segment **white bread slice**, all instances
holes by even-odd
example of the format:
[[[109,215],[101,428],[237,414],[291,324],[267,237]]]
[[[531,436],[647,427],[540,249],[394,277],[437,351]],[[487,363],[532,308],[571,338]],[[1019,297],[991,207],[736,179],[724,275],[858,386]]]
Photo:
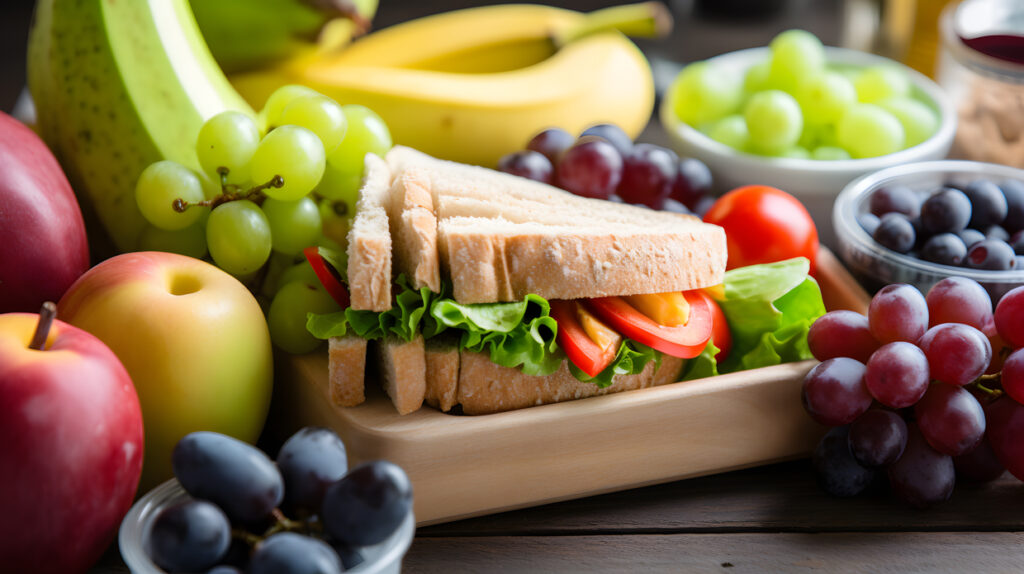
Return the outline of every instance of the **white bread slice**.
[[[348,252],[347,277],[352,309],[383,311],[391,309],[392,269],[392,239],[390,231],[388,210],[391,184],[391,173],[386,163],[375,154],[367,154],[364,179],[357,203],[355,216],[348,237]]]
[[[404,273],[415,290],[426,286],[433,292],[440,292],[440,276],[436,241],[437,237],[437,220],[427,178],[419,170],[411,169],[396,177],[391,189],[392,206],[390,219],[393,242],[394,265],[398,273]]]
[[[457,396],[460,360],[460,353],[456,345],[457,339],[453,337],[441,337],[429,340],[425,344],[426,384],[426,390],[424,399],[427,404],[444,412],[451,410],[457,403]]]
[[[419,335],[410,342],[391,337],[376,341],[374,345],[377,354],[381,383],[400,415],[408,414],[417,410],[422,406],[425,396],[427,367],[425,362],[424,341],[423,337]]]
[[[328,347],[329,363],[329,389],[332,402],[338,406],[355,406],[365,401],[364,381],[366,362],[367,341],[356,335],[350,334],[343,337],[333,337],[329,339]]]

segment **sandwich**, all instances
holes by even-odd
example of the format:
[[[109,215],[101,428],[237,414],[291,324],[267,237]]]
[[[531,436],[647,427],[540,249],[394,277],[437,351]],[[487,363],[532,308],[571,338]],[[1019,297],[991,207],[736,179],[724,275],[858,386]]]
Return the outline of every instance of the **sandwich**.
[[[447,412],[485,414],[677,382],[689,373],[701,376],[718,372],[724,338],[731,333],[722,324],[729,292],[745,301],[733,313],[756,316],[738,334],[744,350],[732,363],[746,369],[754,362],[807,359],[806,329],[816,314],[824,313],[816,283],[807,276],[807,262],[790,262],[736,275],[732,287],[726,280],[726,242],[723,230],[691,216],[579,197],[551,186],[483,168],[436,159],[398,145],[383,158],[369,155],[345,254],[320,250],[349,294],[346,310],[308,317],[309,332],[328,341],[331,400],[342,407],[364,402],[366,379],[377,378],[399,413],[410,414],[425,405]],[[800,305],[799,318],[774,309],[773,302],[801,290],[799,301],[817,298],[817,305]]]

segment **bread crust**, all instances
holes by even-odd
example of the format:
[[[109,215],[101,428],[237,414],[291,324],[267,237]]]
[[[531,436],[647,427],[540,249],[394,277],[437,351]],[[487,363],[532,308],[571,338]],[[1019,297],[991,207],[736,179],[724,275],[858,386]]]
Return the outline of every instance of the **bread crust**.
[[[444,412],[450,411],[457,403],[457,397],[460,363],[460,353],[453,340],[443,336],[442,340],[434,339],[425,342],[426,386],[426,390],[424,400],[427,404]]]
[[[374,342],[380,370],[381,384],[398,412],[403,415],[416,411],[423,405],[426,389],[426,368],[423,337],[419,335],[408,343],[392,336]]]
[[[418,170],[410,169],[396,177],[391,192],[393,207],[391,214],[394,264],[398,273],[404,273],[415,290],[426,286],[433,292],[440,292],[440,275],[437,244],[437,218],[434,212],[434,204],[428,187],[429,182],[426,176]]]
[[[365,401],[365,376],[367,341],[356,335],[350,334],[343,337],[333,337],[328,340],[329,372],[329,394],[334,405],[347,407],[359,405]]]
[[[391,308],[392,262],[392,240],[387,209],[391,179],[390,170],[385,162],[375,154],[366,154],[366,172],[356,207],[356,214],[348,236],[348,251],[347,278],[352,308],[358,310],[384,311]]]

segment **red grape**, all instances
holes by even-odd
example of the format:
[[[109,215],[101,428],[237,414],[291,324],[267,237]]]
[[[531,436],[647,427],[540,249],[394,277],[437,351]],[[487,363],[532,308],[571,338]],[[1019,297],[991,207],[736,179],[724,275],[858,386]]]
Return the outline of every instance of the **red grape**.
[[[908,426],[908,438],[906,447],[900,459],[889,467],[888,472],[891,487],[898,497],[916,507],[922,508],[948,500],[952,493],[955,482],[955,471],[952,457],[935,451],[926,441],[917,427],[912,424]]]
[[[849,357],[865,363],[880,345],[871,334],[866,316],[849,310],[839,310],[829,312],[815,321],[811,326],[807,336],[808,345],[813,356],[820,361],[841,356]]]
[[[710,169],[701,160],[694,158],[684,158],[679,162],[676,176],[671,188],[671,197],[685,205],[694,212],[699,212],[698,203],[703,199],[714,199],[709,196],[713,179]]]
[[[1004,396],[989,404],[985,409],[987,420],[987,431],[986,435],[993,450],[1001,463],[1019,480],[1024,480],[1024,440],[1020,440],[1024,433],[1024,407],[1009,396]]]
[[[507,154],[500,159],[498,166],[499,171],[546,183],[552,183],[553,167],[548,158],[536,151],[525,150]]]
[[[1018,286],[1004,295],[997,305],[994,316],[996,329],[1003,340],[1010,344],[1014,348],[1024,347],[1024,286]]]
[[[622,177],[617,188],[617,194],[629,203],[645,205],[654,209],[660,209],[669,193],[676,174],[677,157],[673,152],[658,146],[643,143],[635,145],[629,155],[624,157]]]
[[[946,323],[962,323],[983,330],[986,324],[991,320],[993,315],[991,297],[978,282],[968,278],[957,276],[952,276],[943,279],[934,285],[928,292],[926,299],[931,326]]]
[[[850,425],[849,440],[851,451],[857,462],[866,467],[883,467],[894,463],[903,453],[907,439],[907,427],[905,422],[897,412],[876,408],[867,411]]]
[[[873,471],[858,464],[851,453],[848,436],[849,427],[841,426],[832,429],[824,435],[815,450],[812,459],[820,487],[831,495],[842,497],[854,496],[865,490],[872,482],[875,475]]]
[[[953,458],[955,468],[958,480],[974,483],[980,483],[989,482],[998,478],[1005,472],[1005,468],[998,459],[988,440],[983,438],[977,447],[966,453]]]
[[[983,437],[986,424],[984,412],[979,402],[968,392],[960,387],[943,383],[934,383],[928,390],[924,396],[915,406],[915,416],[920,429],[930,445],[939,452],[953,456],[964,454],[976,447]]]
[[[600,139],[588,139],[579,141],[565,152],[557,165],[556,178],[558,186],[580,196],[603,199],[607,199],[616,188],[622,176],[623,162],[619,152],[607,141]]]
[[[928,360],[931,378],[949,384],[962,386],[974,381],[986,371],[992,359],[992,348],[988,338],[979,330],[971,326],[958,323],[944,323],[930,328],[920,340],[918,344],[925,354]]]
[[[909,343],[899,341],[883,345],[873,354],[866,365],[864,379],[868,390],[873,397],[881,403],[892,408],[901,408],[913,405],[925,394],[929,381],[929,370],[926,356],[921,349]]]
[[[1011,398],[1020,403],[1024,403],[1024,348],[1016,350],[1007,357],[1003,364],[1001,375],[1002,388]]]
[[[556,163],[563,152],[573,145],[575,138],[571,134],[560,128],[549,128],[535,135],[526,146],[526,149],[540,153],[547,157],[552,164]]]
[[[865,387],[864,382],[865,365],[853,359],[840,357],[826,360],[814,366],[805,377],[803,384],[802,395],[805,408],[814,420],[824,425],[833,426],[848,424],[866,411],[872,405],[872,398]]]
[[[870,303],[868,314],[870,332],[880,343],[888,343],[900,341],[916,342],[927,330],[928,322],[928,308],[924,296],[913,286],[906,284],[892,284],[884,287],[875,295]]]

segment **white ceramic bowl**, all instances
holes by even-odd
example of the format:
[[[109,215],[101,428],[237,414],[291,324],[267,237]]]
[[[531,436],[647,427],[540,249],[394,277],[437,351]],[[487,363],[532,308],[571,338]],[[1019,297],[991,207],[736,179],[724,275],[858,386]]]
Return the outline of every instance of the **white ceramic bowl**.
[[[163,483],[149,492],[137,501],[123,519],[119,531],[118,541],[122,557],[133,574],[166,574],[166,572],[155,565],[150,559],[146,549],[148,534],[159,511],[169,505],[185,499],[187,495],[175,478]],[[398,574],[401,570],[402,559],[410,546],[414,537],[416,528],[414,514],[410,512],[398,529],[389,538],[378,544],[359,548],[364,561],[355,567],[346,571],[359,574]]]
[[[843,48],[825,47],[828,64],[858,68],[886,64],[900,66],[910,78],[916,97],[931,105],[941,118],[939,128],[932,137],[918,145],[890,154],[873,158],[842,160],[821,160],[766,157],[743,152],[716,141],[680,120],[673,111],[668,97],[663,98],[660,110],[660,119],[676,151],[683,157],[695,157],[705,162],[712,171],[717,189],[726,190],[744,185],[757,184],[773,186],[788,192],[800,199],[819,223],[828,220],[833,200],[847,184],[858,177],[890,166],[946,157],[952,143],[957,121],[955,111],[947,96],[937,84],[922,74],[886,58],[872,54]],[[759,47],[724,54],[710,59],[717,66],[739,73],[770,56],[769,47]]]

